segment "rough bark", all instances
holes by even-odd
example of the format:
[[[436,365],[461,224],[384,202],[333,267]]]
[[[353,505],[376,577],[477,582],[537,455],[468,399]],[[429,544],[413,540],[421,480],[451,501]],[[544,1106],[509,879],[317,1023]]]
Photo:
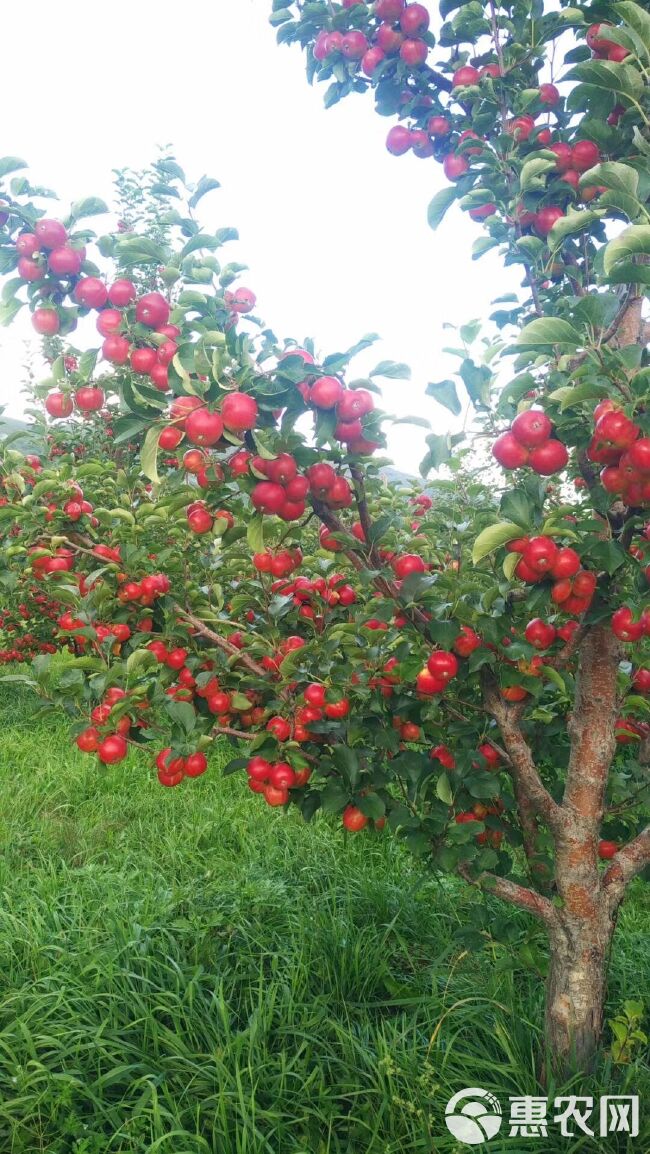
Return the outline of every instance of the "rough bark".
[[[620,703],[616,680],[622,650],[608,622],[583,628],[578,645],[579,663],[574,710],[568,724],[571,750],[562,805],[558,804],[543,785],[522,725],[522,708],[505,703],[490,672],[483,674],[483,690],[486,707],[498,723],[507,755],[519,812],[527,844],[525,850],[530,865],[534,862],[535,830],[545,825],[553,836],[555,847],[554,902],[518,886],[513,893],[497,879],[484,876],[475,880],[505,900],[529,911],[545,923],[549,937],[550,957],[545,1020],[547,1072],[561,1076],[590,1069],[600,1042],[609,955],[617,911],[625,886],[650,852],[650,830],[624,849],[601,878],[598,849],[608,776],[616,748],[615,725]]]
[[[614,922],[596,901],[591,916],[571,917],[558,910],[558,917],[549,925],[550,961],[547,983],[545,1028],[546,1040],[546,1073],[564,1075],[572,1071],[587,1071],[591,1068],[599,1046],[602,1029],[608,965]]]
[[[568,728],[572,744],[562,808],[562,819],[555,833],[555,885],[560,902],[556,921],[550,929],[550,962],[546,1016],[547,1050],[553,1066],[560,1072],[589,1069],[600,1040],[609,951],[615,923],[603,894],[599,869],[598,844],[609,771],[616,750],[615,725],[619,707],[617,675],[622,650],[608,622],[588,628],[581,643],[574,709]]]

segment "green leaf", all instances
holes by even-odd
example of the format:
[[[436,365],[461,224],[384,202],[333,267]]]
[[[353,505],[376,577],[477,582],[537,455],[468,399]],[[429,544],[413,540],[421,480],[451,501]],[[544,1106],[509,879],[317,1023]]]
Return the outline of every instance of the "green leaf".
[[[13,298],[8,301],[0,304],[0,325],[6,327],[10,324],[23,306],[23,302],[15,298]]]
[[[400,379],[407,380],[411,379],[411,369],[407,364],[394,362],[389,360],[380,362],[369,374],[370,377],[379,376],[392,379]]]
[[[216,231],[215,235],[219,245],[222,245],[230,241],[234,241],[239,239],[239,234],[237,229],[232,227],[224,227]]]
[[[650,254],[650,225],[633,225],[623,231],[620,235],[609,242],[605,249],[603,260],[604,273],[608,276],[613,273],[618,264],[635,256],[644,256]]]
[[[588,228],[603,215],[601,211],[580,209],[576,210],[569,209],[566,215],[559,219],[550,230],[547,240],[550,248],[555,249],[560,248],[566,237],[581,232]]]
[[[515,570],[520,559],[520,554],[514,553],[508,553],[503,562],[502,569],[506,580],[511,581],[514,579],[515,574]]]
[[[460,367],[460,375],[471,400],[476,407],[486,407],[489,403],[492,378],[492,371],[484,364],[478,365],[469,358],[465,358]]]
[[[455,383],[451,380],[447,379],[439,382],[430,382],[426,387],[425,392],[440,404],[455,415],[459,415],[462,410],[462,406],[457,394]]]
[[[473,563],[477,564],[484,558],[495,551],[504,544],[521,536],[521,527],[511,522],[500,522],[489,526],[480,533],[474,543],[472,554]]]
[[[99,353],[99,349],[89,349],[82,354],[79,360],[78,373],[85,379],[89,379],[92,375],[95,369]]]
[[[252,437],[259,456],[264,460],[273,460],[277,455],[277,453],[268,448],[260,434],[256,432],[252,432]]]
[[[195,208],[201,198],[209,192],[221,188],[220,182],[213,178],[203,176],[198,182],[193,193],[189,199],[188,204],[191,209]]]
[[[293,14],[291,8],[284,6],[273,11],[268,18],[270,24],[274,27],[279,26],[293,19]]]
[[[227,776],[245,768],[248,762],[248,758],[239,757],[230,760],[221,770],[222,775]]]
[[[583,336],[568,322],[560,318],[545,317],[536,319],[526,325],[517,338],[517,346],[524,348],[551,347],[558,345],[575,348],[581,345]]]
[[[144,236],[137,236],[119,240],[117,244],[120,260],[125,265],[134,266],[142,262],[154,262],[159,265],[166,265],[168,254],[163,247]]]
[[[323,811],[327,813],[340,813],[349,801],[349,790],[339,781],[331,780],[321,794]]]
[[[180,199],[180,193],[172,185],[156,182],[151,185],[149,189],[150,194],[160,199],[165,199],[170,197],[174,197]]]
[[[178,179],[185,184],[185,175],[184,171],[178,163],[172,158],[168,157],[156,162],[154,166],[157,171],[173,179]]]
[[[420,466],[420,473],[424,478],[432,469],[436,469],[451,458],[451,441],[448,434],[432,434],[426,437],[426,441],[429,447],[429,451]]]
[[[247,528],[247,541],[249,546],[253,552],[263,552],[265,547],[264,538],[263,517],[261,513],[256,513],[250,518]]]
[[[458,190],[454,187],[446,187],[437,192],[429,204],[427,214],[428,223],[431,228],[435,230],[441,222],[452,203],[458,198]]]
[[[191,289],[182,291],[178,298],[178,305],[182,308],[197,308],[200,312],[206,304],[208,298],[202,293],[197,290]]]
[[[650,54],[650,14],[639,5],[629,0],[620,0],[622,1],[614,5],[614,10],[625,22],[630,28],[634,30],[642,41],[649,54]]]
[[[89,197],[73,203],[71,207],[70,218],[73,222],[86,217],[108,213],[109,211],[108,205],[101,198],[95,197]]]
[[[631,166],[618,162],[603,162],[583,173],[580,179],[580,187],[588,187],[594,185],[603,186],[610,189],[624,192],[636,198],[640,174]]]
[[[126,417],[118,419],[113,426],[114,430],[113,444],[119,444],[137,437],[140,433],[149,428],[150,423],[148,419],[137,417]]]
[[[499,239],[494,237],[485,236],[477,238],[473,243],[472,248],[472,260],[478,260],[486,253],[496,247],[501,243]]]
[[[599,207],[605,209],[609,208],[627,217],[631,223],[637,222],[644,213],[643,207],[637,199],[623,192],[611,190],[599,195],[598,202]],[[609,216],[614,215],[613,211],[605,214]]]
[[[585,381],[580,384],[572,386],[564,386],[555,390],[548,395],[548,399],[558,403],[562,412],[586,400],[594,400],[607,395],[606,387],[590,381]]]
[[[353,790],[356,786],[360,775],[359,759],[355,751],[348,746],[342,744],[334,747],[331,758],[344,779]]]
[[[154,484],[159,483],[159,478],[157,468],[157,456],[159,439],[162,431],[160,427],[153,426],[148,429],[140,454],[140,462],[142,471],[147,478]]]
[[[553,159],[546,159],[542,157],[533,157],[525,162],[521,169],[520,178],[520,186],[523,192],[532,187],[540,187],[544,185],[543,176],[554,169],[557,162]]]
[[[638,70],[632,66],[608,61],[592,60],[578,65],[563,78],[567,80],[578,80],[590,87],[620,94],[637,99],[642,96],[644,88],[643,78]]]
[[[172,700],[166,706],[167,712],[173,721],[177,724],[189,735],[194,729],[196,725],[196,714],[192,705],[188,702],[176,701]]]
[[[235,710],[244,711],[249,710],[251,706],[250,699],[243,694],[238,692],[231,693],[231,702],[232,706]]]
[[[533,521],[535,514],[535,504],[528,495],[521,489],[514,489],[505,493],[500,503],[499,510],[505,521],[513,522],[525,531],[530,531],[533,526]]]
[[[551,666],[544,666],[543,673],[545,679],[552,682],[560,691],[563,695],[567,695],[567,687],[561,674]]]
[[[14,156],[6,156],[0,158],[0,178],[16,171],[27,167],[26,162],[19,158]]]
[[[179,254],[181,260],[195,251],[202,249],[206,249],[213,251],[219,246],[217,238],[213,235],[204,233],[198,233],[187,242]]]
[[[380,339],[377,333],[368,333],[344,352],[336,352],[326,357],[323,363],[323,368],[329,373],[337,373],[347,366],[350,361],[359,353],[370,347]]]
[[[140,668],[144,666],[157,664],[155,656],[152,652],[145,648],[138,648],[129,655],[126,662],[126,667],[127,677],[132,675]]]
[[[358,799],[357,803],[358,807],[364,815],[374,820],[377,820],[385,815],[385,803],[377,793],[370,793]]]
[[[438,778],[436,785],[436,794],[440,801],[449,806],[453,804],[453,794],[450,782],[447,774],[443,772]]]

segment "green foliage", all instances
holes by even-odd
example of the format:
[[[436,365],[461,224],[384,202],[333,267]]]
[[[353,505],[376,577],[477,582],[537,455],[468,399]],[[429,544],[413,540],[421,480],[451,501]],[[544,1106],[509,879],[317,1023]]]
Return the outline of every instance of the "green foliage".
[[[36,251],[33,264],[17,259],[22,233],[42,227],[41,196],[22,176],[3,181],[3,320],[27,307],[39,328],[54,319],[60,330],[43,344],[52,375],[33,390],[54,417],[48,450],[34,465],[9,443],[2,452],[2,564],[16,578],[42,579],[66,608],[59,620],[62,645],[73,650],[63,669],[36,667],[33,677],[43,697],[65,708],[81,746],[95,741],[90,721],[100,728],[100,757],[125,759],[124,739],[157,751],[160,782],[177,786],[190,758],[228,736],[237,754],[251,753],[249,806],[295,804],[307,820],[322,812],[341,816],[345,829],[388,826],[412,853],[436,869],[485,885],[551,921],[576,907],[574,868],[554,862],[554,842],[576,836],[572,793],[585,800],[602,776],[602,806],[583,803],[580,816],[589,892],[605,898],[644,866],[647,807],[650,535],[644,525],[650,503],[650,371],[641,296],[648,280],[648,169],[647,13],[628,1],[616,7],[617,26],[588,30],[580,10],[515,0],[506,15],[481,3],[442,5],[443,27],[422,34],[423,56],[436,47],[436,69],[408,62],[408,45],[372,70],[344,38],[349,30],[373,40],[379,18],[369,5],[273,4],[272,20],[282,42],[298,41],[308,51],[308,76],[327,82],[326,105],[374,87],[379,112],[408,124],[408,144],[441,162],[453,185],[438,192],[428,209],[434,228],[454,201],[482,231],[473,257],[493,250],[522,274],[522,291],[495,300],[495,339],[471,319],[453,334],[459,381],[434,382],[427,391],[487,440],[506,477],[481,456],[482,440],[438,427],[428,435],[421,476],[446,468],[430,488],[390,481],[382,455],[391,418],[379,407],[375,377],[408,379],[406,364],[383,360],[365,380],[348,380],[349,362],[378,338],[370,333],[344,352],[298,351],[264,327],[253,292],[236,282],[245,265],[222,263],[220,249],[237,235],[233,228],[203,231],[193,209],[217,181],[192,182],[166,152],[144,173],[117,173],[120,220],[115,232],[98,238],[75,218],[102,209],[96,202],[74,207],[67,239],[82,267],[62,278],[55,258]],[[77,349],[69,343],[98,274],[109,283],[127,274],[135,289],[119,316],[120,349]],[[592,675],[609,704],[597,713],[575,687]],[[598,856],[599,839],[634,845],[608,866]],[[607,751],[608,767],[589,765],[594,748]],[[488,70],[459,77],[456,70],[475,61]],[[560,89],[541,88],[549,63]],[[73,397],[69,424],[55,415]]]
[[[134,750],[126,764],[100,773],[67,745],[64,720],[34,716],[32,697],[0,689],[0,785],[12,802],[2,816],[0,948],[4,1043],[0,1059],[0,1123],[7,1148],[25,1154],[44,1147],[52,1154],[149,1154],[154,1148],[164,1151],[289,1154],[347,1154],[351,1142],[372,1154],[445,1145],[444,1105],[458,1087],[476,1083],[499,1094],[540,1094],[531,1053],[531,1025],[539,1016],[544,944],[525,918],[453,882],[435,882],[387,835],[342,840],[329,819],[303,824],[296,815],[270,814],[264,822],[254,820],[241,778],[219,776],[225,750],[215,750],[208,774],[189,791],[159,791],[145,755]],[[631,984],[646,986],[648,911],[641,891],[622,914],[612,975],[611,1018]],[[584,1094],[635,1093],[647,1098],[650,1076],[638,1045],[621,1067],[604,1060],[581,1084]],[[549,1134],[548,1154],[563,1154],[573,1143]]]

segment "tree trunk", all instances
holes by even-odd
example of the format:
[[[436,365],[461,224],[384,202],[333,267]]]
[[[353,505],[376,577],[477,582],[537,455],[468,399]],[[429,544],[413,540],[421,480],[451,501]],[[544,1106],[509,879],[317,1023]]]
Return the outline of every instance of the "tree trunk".
[[[608,964],[614,923],[607,914],[599,912],[597,916],[582,919],[568,918],[558,909],[558,918],[550,928],[550,962],[546,994],[546,1071],[561,1077],[578,1071],[587,1072],[592,1066],[601,1039]]]

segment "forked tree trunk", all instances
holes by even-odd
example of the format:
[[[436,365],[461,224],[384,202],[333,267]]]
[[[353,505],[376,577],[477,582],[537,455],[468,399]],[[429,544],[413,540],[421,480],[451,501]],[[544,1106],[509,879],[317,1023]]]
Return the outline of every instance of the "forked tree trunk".
[[[550,955],[546,994],[545,1033],[546,1037],[547,1073],[553,1071],[560,1076],[577,1070],[588,1071],[592,1066],[600,1044],[609,958],[614,926],[608,915],[601,910],[594,916],[580,920],[565,918],[560,910],[557,920],[550,928]]]

